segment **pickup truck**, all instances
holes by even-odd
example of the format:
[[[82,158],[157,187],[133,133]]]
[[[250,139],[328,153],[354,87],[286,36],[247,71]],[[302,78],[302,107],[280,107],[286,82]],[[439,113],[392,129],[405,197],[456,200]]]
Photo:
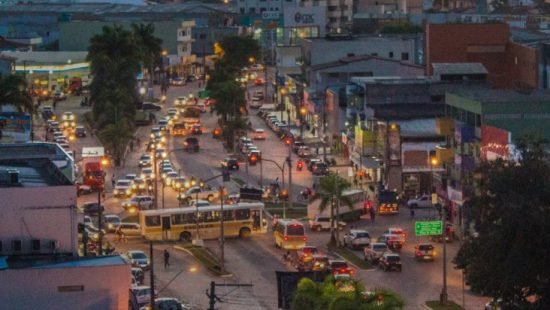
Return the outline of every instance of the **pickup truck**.
[[[412,199],[408,200],[407,205],[410,208],[430,208],[434,207],[431,200],[431,196],[427,195],[422,195],[422,196]]]

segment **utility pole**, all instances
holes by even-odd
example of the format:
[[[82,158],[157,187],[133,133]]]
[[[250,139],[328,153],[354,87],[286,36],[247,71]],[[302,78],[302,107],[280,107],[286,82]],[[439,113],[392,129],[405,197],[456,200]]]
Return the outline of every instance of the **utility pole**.
[[[153,242],[152,239],[149,243],[149,247],[150,265],[150,299],[151,309],[154,310],[156,309],[155,304],[155,293],[154,277],[153,250]]]
[[[102,241],[103,237],[102,226],[103,209],[101,203],[101,196],[103,188],[103,186],[99,185],[98,188],[98,197],[97,195],[98,203],[98,230],[99,228],[98,235],[99,239],[98,240],[99,252],[99,256],[102,256],[103,254]]]
[[[154,183],[154,203],[155,209],[158,209],[158,188],[157,184],[158,176],[157,154],[157,146],[156,142],[154,142],[153,147],[154,152],[153,153],[153,166],[154,164],[153,175],[154,173],[152,180]]]
[[[221,205],[220,211],[221,217],[220,225],[221,243],[220,242],[221,249],[220,247],[221,259],[220,263],[221,265],[221,271],[222,275],[225,271],[224,254],[224,214],[223,216],[224,210],[223,211],[224,203],[224,197],[223,199],[224,193],[224,187],[220,185],[219,191],[220,189]]]
[[[210,293],[207,292],[206,294],[209,298],[209,306],[208,310],[215,310],[216,297],[215,293],[215,289],[216,285],[214,281],[211,281],[210,286]]]
[[[446,238],[447,233],[446,228],[445,222],[446,218],[446,208],[447,207],[443,206],[441,207],[442,211],[442,225],[443,227],[442,231],[443,253],[443,286],[442,291],[440,295],[440,304],[444,305],[447,304],[448,299],[447,288],[447,274],[446,243],[447,243]]]
[[[288,181],[289,187],[288,194],[289,208],[293,208],[292,181],[292,143],[288,145]],[[286,218],[286,211],[283,217],[284,218]]]

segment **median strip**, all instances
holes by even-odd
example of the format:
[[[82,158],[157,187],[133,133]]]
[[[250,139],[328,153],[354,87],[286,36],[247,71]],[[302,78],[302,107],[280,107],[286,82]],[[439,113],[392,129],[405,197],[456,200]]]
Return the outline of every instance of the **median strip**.
[[[180,250],[186,252],[191,255],[196,259],[211,272],[217,276],[226,277],[233,275],[227,271],[223,272],[221,270],[221,266],[217,257],[210,251],[206,248],[197,246],[191,244],[187,244],[183,246],[174,246],[175,249]]]
[[[349,262],[354,265],[359,269],[368,270],[373,268],[371,264],[367,261],[363,260],[350,250],[344,247],[329,247],[329,252],[336,254],[340,256]]]

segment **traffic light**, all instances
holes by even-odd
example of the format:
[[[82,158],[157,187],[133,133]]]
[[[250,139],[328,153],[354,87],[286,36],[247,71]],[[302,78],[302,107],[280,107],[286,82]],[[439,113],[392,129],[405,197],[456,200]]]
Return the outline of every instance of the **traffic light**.
[[[281,195],[279,195],[281,199],[287,199],[288,197],[288,191],[287,189],[283,189],[280,194]]]
[[[223,182],[229,182],[230,180],[230,175],[229,171],[223,171],[222,174],[222,178]]]

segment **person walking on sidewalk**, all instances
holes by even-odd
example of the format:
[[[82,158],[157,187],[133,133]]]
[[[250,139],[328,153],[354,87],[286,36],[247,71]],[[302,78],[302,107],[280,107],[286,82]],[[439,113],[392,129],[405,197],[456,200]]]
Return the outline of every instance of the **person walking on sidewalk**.
[[[164,267],[165,269],[170,265],[169,262],[170,255],[167,249],[165,249],[164,252]]]

